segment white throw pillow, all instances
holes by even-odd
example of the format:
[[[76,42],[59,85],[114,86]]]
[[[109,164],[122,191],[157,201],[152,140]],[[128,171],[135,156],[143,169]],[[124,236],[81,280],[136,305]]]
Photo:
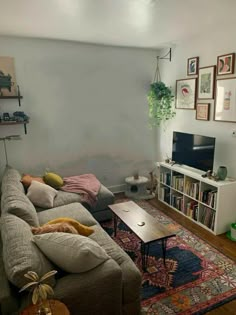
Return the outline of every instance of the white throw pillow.
[[[56,190],[50,186],[33,180],[31,183],[31,184],[28,189],[27,196],[34,205],[39,207],[49,209],[47,208],[52,208],[53,206],[54,199],[57,194],[57,190]]]
[[[87,237],[80,235],[70,234],[59,232],[50,233],[33,236],[34,241],[43,253],[55,264],[67,272],[72,273],[80,273],[85,272],[94,268],[102,263],[110,258],[109,257],[103,248],[97,243],[91,239]]]

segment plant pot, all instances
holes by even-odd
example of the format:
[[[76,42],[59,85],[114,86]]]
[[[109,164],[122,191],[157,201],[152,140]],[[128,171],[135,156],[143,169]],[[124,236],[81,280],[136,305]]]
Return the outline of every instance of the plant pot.
[[[221,180],[225,180],[225,179],[227,175],[227,167],[223,166],[219,166],[217,173],[218,178]]]

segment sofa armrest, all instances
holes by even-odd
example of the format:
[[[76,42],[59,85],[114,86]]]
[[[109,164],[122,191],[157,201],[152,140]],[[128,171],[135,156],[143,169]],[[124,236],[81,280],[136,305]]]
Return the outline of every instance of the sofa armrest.
[[[14,295],[12,291],[13,291],[5,273],[4,264],[2,254],[2,241],[0,236],[0,307],[1,311],[0,313],[3,315],[10,314],[18,309],[18,302]]]
[[[56,285],[54,288],[54,295],[56,299],[59,299],[67,305],[71,315],[103,314],[110,315],[120,315],[122,311],[122,275],[121,270],[117,263],[113,259],[108,259],[107,261],[95,268],[87,272],[78,274],[69,274],[58,280]]]

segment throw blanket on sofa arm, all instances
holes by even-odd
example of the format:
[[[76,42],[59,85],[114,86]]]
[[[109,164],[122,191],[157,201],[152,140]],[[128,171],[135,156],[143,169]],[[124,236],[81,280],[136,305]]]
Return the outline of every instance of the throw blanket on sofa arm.
[[[91,207],[95,206],[95,205],[97,201],[97,196],[101,186],[101,184],[97,178],[92,174],[84,174],[82,175],[66,177],[63,178],[64,184],[61,188],[61,190],[68,192],[77,193],[82,195],[82,200],[80,201],[88,203]]]

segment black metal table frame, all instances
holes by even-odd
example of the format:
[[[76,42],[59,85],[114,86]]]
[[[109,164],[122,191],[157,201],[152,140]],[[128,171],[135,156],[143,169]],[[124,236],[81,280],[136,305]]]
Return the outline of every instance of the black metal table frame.
[[[168,238],[175,236],[176,235],[172,235],[161,239],[151,241],[147,243],[143,242],[137,234],[137,236],[141,242],[141,251],[142,263],[142,267],[143,271],[146,271],[147,269],[148,261],[149,249],[149,245],[154,242],[158,242],[161,241],[162,243],[162,249],[164,266],[166,267],[166,247]],[[118,216],[114,213],[113,212],[114,230],[114,234],[115,238],[117,234],[117,220]],[[130,230],[134,233],[127,225],[123,220],[119,218]]]

